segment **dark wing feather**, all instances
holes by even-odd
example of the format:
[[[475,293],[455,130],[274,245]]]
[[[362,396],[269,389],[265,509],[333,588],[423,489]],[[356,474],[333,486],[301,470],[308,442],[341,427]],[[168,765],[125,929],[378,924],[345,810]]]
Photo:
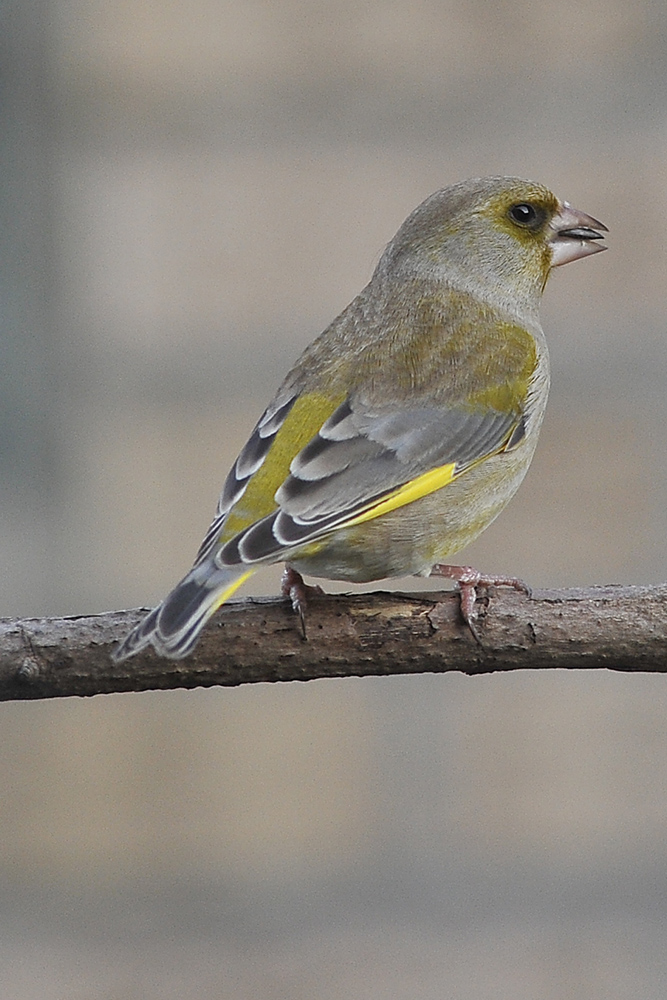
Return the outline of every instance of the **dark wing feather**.
[[[195,559],[195,566],[206,558],[217,543],[227,513],[242,497],[251,478],[264,462],[278,433],[296,400],[298,395],[292,395],[287,400],[274,401],[259,420],[246,444],[240,453],[228,475],[217,506],[216,515],[208,530]]]
[[[282,550],[302,544],[344,524],[405,484],[437,468],[454,464],[456,476],[481,459],[518,443],[523,435],[523,415],[515,412],[505,413],[490,409],[476,409],[424,407],[381,409],[348,398],[333,414],[291,463],[290,473],[276,493],[277,510],[249,527],[225,544],[216,558],[219,565],[256,562],[270,558]]]

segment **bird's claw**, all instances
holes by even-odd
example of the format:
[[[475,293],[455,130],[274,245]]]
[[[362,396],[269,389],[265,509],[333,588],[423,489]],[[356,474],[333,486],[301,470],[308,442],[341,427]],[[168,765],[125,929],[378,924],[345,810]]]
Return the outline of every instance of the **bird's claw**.
[[[281,594],[289,599],[293,609],[299,616],[303,640],[307,640],[306,621],[306,613],[308,605],[308,596],[321,595],[325,592],[319,587],[306,585],[301,574],[287,564],[282,574],[281,587]]]
[[[471,567],[445,564],[437,564],[432,567],[430,575],[446,577],[455,581],[459,586],[461,616],[478,644],[482,646],[482,641],[476,626],[476,621],[478,616],[476,608],[477,588],[500,586],[510,587],[531,597],[531,589],[524,581],[515,577],[504,577],[485,575]]]

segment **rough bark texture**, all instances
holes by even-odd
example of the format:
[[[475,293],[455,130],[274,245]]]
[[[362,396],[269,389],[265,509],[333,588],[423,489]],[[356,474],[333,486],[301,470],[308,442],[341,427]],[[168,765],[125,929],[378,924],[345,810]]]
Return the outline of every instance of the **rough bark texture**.
[[[502,589],[478,598],[480,645],[460,620],[458,596],[449,592],[410,595],[382,593],[359,596],[325,596],[311,600],[307,642],[301,637],[297,620],[284,600],[247,599],[225,605],[209,624],[194,654],[183,661],[169,661],[148,652],[120,664],[113,663],[108,654],[145,611],[122,611],[87,617],[0,621],[0,700],[31,699],[127,691],[405,673],[460,671],[471,674],[520,669],[567,668],[605,668],[626,671],[667,672],[667,587],[605,587],[536,592],[532,598]]]

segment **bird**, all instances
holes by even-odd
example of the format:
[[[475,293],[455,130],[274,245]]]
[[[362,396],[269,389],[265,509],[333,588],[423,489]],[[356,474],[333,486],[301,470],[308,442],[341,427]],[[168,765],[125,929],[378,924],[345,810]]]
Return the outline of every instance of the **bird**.
[[[137,625],[111,655],[119,662],[151,646],[161,656],[179,660],[192,652],[208,619],[260,566],[285,562],[282,589],[303,622],[309,593],[302,576],[360,583],[407,575],[447,576],[459,584],[462,620],[476,636],[476,587],[494,584],[529,590],[518,578],[486,576],[470,567],[447,563],[493,521],[515,493],[533,457],[546,406],[550,380],[547,346],[538,313],[542,293],[552,269],[603,250],[607,226],[561,200],[542,184],[510,176],[466,179],[432,193],[408,216],[382,254],[369,283],[301,355],[262,414],[227,477],[213,520],[190,570],[161,603]]]

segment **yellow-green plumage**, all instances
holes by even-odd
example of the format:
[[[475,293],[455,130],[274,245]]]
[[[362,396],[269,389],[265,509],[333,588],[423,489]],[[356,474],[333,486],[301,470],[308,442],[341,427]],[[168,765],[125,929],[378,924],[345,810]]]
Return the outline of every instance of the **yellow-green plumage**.
[[[235,535],[275,509],[274,494],[288,474],[291,461],[296,453],[306,445],[345,397],[344,393],[336,397],[318,391],[304,394],[299,397],[277,435],[265,461],[249,482],[244,494],[228,513],[218,540],[224,544]]]
[[[361,582],[412,573],[423,574],[474,539],[501,511],[524,477],[535,448],[549,388],[548,355],[537,313],[541,294],[552,266],[601,249],[590,241],[601,238],[589,216],[575,212],[540,185],[508,177],[464,182],[436,193],[414,211],[385,250],[369,285],[301,356],[263,415],[227,479],[216,516],[190,573],[123,643],[116,655],[121,659],[151,644],[163,655],[179,657],[190,652],[207,618],[261,563],[286,561],[299,571],[322,577]]]

